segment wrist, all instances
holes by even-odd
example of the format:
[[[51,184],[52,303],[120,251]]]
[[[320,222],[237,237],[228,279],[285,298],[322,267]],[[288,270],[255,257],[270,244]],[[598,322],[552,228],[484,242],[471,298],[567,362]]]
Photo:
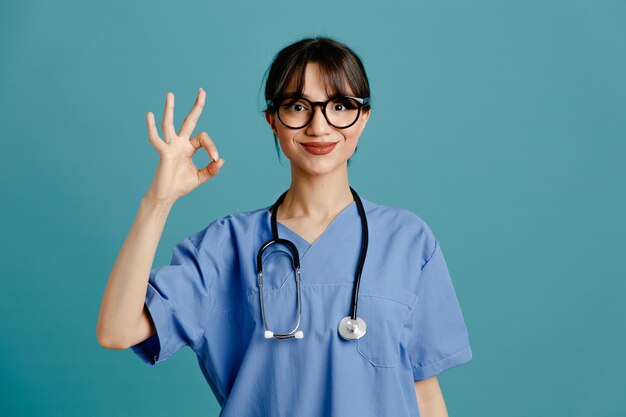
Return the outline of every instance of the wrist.
[[[147,194],[141,198],[140,205],[148,209],[152,209],[160,211],[164,211],[169,212],[173,206],[176,200],[157,200],[153,198]]]

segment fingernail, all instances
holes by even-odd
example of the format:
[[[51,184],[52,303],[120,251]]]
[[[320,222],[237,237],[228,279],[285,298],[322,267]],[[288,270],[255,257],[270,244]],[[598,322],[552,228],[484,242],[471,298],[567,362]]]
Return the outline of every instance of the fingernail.
[[[215,151],[213,152],[211,153],[213,154],[211,154],[214,160],[214,161],[218,161],[219,157],[218,153]]]

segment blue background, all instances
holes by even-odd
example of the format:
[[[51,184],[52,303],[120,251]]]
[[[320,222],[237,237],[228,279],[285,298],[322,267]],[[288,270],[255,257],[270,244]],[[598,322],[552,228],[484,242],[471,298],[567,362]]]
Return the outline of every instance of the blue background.
[[[351,185],[366,199],[415,211],[429,224],[440,240],[467,324],[474,355],[473,361],[439,376],[450,416],[626,416],[624,390],[626,326],[625,288],[626,181],[626,3],[622,1],[365,1],[267,2],[159,1],[56,1],[0,2],[0,112],[2,208],[0,334],[0,414],[8,416],[217,416],[219,408],[189,348],[155,368],[144,364],[130,351],[107,350],[98,345],[95,330],[102,293],[111,269],[153,175],[159,157],[146,138],[145,113],[154,111],[159,129],[167,90],[176,96],[175,125],[178,130],[201,85],[207,92],[207,104],[195,132],[208,131],[226,162],[219,176],[175,203],[159,245],[155,265],[168,263],[175,243],[222,215],[269,206],[289,185],[289,160],[277,157],[271,132],[262,115],[262,75],[279,49],[304,36],[327,35],[349,44],[363,59],[372,87],[372,115],[349,169]],[[200,151],[193,158],[199,167],[210,160]]]

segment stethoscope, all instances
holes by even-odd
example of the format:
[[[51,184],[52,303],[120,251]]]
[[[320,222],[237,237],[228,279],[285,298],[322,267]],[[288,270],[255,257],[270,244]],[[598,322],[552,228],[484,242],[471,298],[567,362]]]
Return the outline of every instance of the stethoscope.
[[[303,339],[303,332],[299,329],[301,318],[300,264],[298,251],[295,245],[289,240],[278,237],[276,214],[279,207],[288,191],[285,191],[277,200],[271,208],[271,215],[272,239],[263,244],[258,253],[257,258],[258,281],[260,302],[265,338],[286,339],[290,338]],[[277,333],[269,330],[266,319],[263,297],[262,254],[271,244],[284,244],[291,250],[292,263],[295,273],[297,296],[297,321],[293,330],[288,333]],[[358,295],[361,275],[366,255],[368,244],[368,231],[366,215],[360,198],[354,189],[350,187],[360,215],[362,228],[362,245],[353,288],[351,315],[345,317],[339,322],[338,329],[339,334],[346,340],[353,340],[361,338],[366,332],[366,324],[364,320],[357,316]]]

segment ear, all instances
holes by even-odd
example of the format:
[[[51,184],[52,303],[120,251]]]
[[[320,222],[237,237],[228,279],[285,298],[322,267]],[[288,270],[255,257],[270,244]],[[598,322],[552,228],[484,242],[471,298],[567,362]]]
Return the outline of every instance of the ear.
[[[366,110],[368,111],[363,112],[361,116],[363,119],[363,127],[365,127],[365,125],[367,122],[371,113],[371,109]]]
[[[268,112],[265,112],[265,116],[266,120],[274,133],[275,135],[277,132],[275,126],[275,115]]]
[[[361,113],[361,115],[359,117],[360,128],[359,129],[359,137],[366,125],[371,113],[371,109]]]

